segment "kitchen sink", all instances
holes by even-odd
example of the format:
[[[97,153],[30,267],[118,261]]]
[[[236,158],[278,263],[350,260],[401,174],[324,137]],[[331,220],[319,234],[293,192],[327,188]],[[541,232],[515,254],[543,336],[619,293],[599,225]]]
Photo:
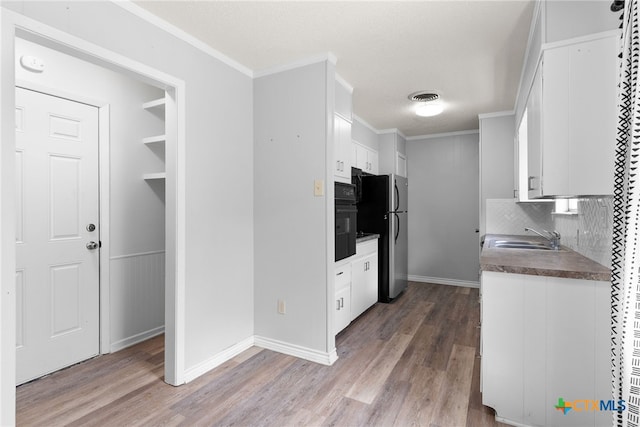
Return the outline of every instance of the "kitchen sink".
[[[542,250],[554,250],[551,246],[549,242],[534,241],[520,240],[497,240],[490,242],[489,247],[493,248],[514,249]]]
[[[504,242],[506,243],[495,243],[490,247],[497,248],[523,249],[551,250],[554,250],[550,246],[543,244],[518,243]]]

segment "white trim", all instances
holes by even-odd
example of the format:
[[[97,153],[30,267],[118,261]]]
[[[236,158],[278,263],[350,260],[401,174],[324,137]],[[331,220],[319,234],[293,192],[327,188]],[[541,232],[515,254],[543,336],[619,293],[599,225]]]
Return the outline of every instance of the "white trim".
[[[351,85],[339,75],[336,72],[335,77],[336,81],[342,85],[350,94],[353,94],[354,89],[352,85]]]
[[[127,258],[131,258],[136,257],[153,255],[166,253],[166,250],[159,250],[155,251],[152,251],[137,253],[121,255],[113,256],[108,259],[112,260],[115,260]]]
[[[253,78],[255,79],[299,68],[327,61],[335,64],[335,57],[332,53],[329,52],[308,57],[285,64],[265,69],[260,71],[254,72]]]
[[[363,119],[355,114],[352,114],[353,120],[358,122],[371,131],[376,134],[380,134],[378,130],[376,129]]]
[[[254,346],[254,337],[252,336],[218,353],[212,357],[186,370],[184,375],[186,383],[190,382],[224,363],[229,360],[245,351],[253,346]]]
[[[486,113],[478,114],[478,118],[480,119],[495,118],[508,116],[516,114],[515,113],[514,109],[509,111],[502,111],[498,112]]]
[[[110,348],[110,352],[115,352],[132,346],[164,333],[165,329],[163,325],[147,331],[142,332],[132,336],[113,343]]]
[[[590,34],[573,38],[547,43],[543,43],[541,51],[543,52],[547,50],[562,47],[568,46],[601,39],[612,37],[620,37],[621,33],[621,29],[612,30],[596,33]]]
[[[416,282],[455,286],[461,287],[478,288],[480,287],[480,283],[477,281],[468,281],[453,279],[441,278],[429,277],[427,276],[409,275],[407,280]]]
[[[543,13],[546,12],[542,9],[544,6],[544,1],[536,1],[535,4],[529,30],[526,49],[522,61],[520,78],[518,83],[516,96],[514,102],[514,110],[517,110],[520,97],[523,87],[525,74],[527,70],[527,66],[530,61],[530,54],[532,47],[532,39],[538,19],[543,19]],[[541,41],[544,42],[545,35],[544,22],[541,23]],[[526,97],[525,102],[526,104]]]
[[[128,0],[110,0],[116,5],[122,8],[141,19],[167,32],[197,49],[209,55],[240,72],[250,77],[255,77],[252,70],[229,57],[181,29]]]
[[[79,93],[72,93],[61,90],[29,81],[16,79],[15,86],[29,90],[53,96],[75,102],[99,108],[109,105],[107,102],[102,100],[98,100]]]
[[[444,133],[427,135],[417,136],[413,136],[407,139],[407,141],[413,141],[427,139],[432,139],[446,137],[461,136],[466,135],[479,134],[479,130],[478,129],[474,130],[458,131]]]
[[[109,260],[110,252],[110,105],[107,104],[99,108],[99,229],[99,236],[101,245],[99,254],[100,266],[99,278],[100,288],[100,323],[99,327],[100,339],[100,353],[104,354],[109,352],[111,336],[111,320],[110,315],[111,311],[110,300],[110,264]]]
[[[337,352],[335,348],[330,352],[324,352],[272,339],[258,336],[255,336],[255,346],[303,359],[324,365],[331,366],[338,359]]]
[[[387,134],[395,134],[399,135],[405,139],[405,140],[409,140],[409,138],[404,135],[399,129],[395,128],[391,128],[389,129],[385,129],[376,131],[376,132],[378,135]]]

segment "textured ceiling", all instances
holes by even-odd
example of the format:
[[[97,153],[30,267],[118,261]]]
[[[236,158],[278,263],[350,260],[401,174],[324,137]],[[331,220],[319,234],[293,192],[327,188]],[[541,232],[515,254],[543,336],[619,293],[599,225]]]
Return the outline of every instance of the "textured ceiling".
[[[326,1],[247,2],[243,1],[138,1],[138,5],[206,43],[215,49],[256,72],[298,61],[311,56],[331,52],[337,57],[337,73],[354,87],[354,113],[378,130],[398,128],[406,137],[478,129],[478,114],[513,109],[519,81],[533,7],[532,0],[496,1],[473,0],[469,1]],[[420,118],[413,113],[414,103],[406,99],[409,94],[422,89],[436,90],[441,94],[446,107],[445,112],[436,117]]]

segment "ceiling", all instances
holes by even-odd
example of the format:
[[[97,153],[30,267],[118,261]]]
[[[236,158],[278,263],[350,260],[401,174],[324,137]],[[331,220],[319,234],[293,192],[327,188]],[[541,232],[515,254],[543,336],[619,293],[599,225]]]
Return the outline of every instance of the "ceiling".
[[[478,114],[512,110],[515,102],[533,8],[534,0],[372,1],[197,1],[191,0],[169,1],[137,1],[138,5],[174,25],[255,72],[284,65],[329,52],[337,57],[336,72],[354,88],[353,97],[353,112],[377,130],[397,128],[407,137],[478,129]],[[408,99],[409,94],[424,89],[438,91],[445,105],[445,110],[440,116],[423,118],[415,115],[413,111],[416,104]]]

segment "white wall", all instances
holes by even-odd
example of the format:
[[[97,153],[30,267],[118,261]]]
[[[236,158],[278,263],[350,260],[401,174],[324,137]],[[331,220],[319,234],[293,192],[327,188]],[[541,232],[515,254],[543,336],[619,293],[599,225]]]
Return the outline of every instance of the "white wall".
[[[110,141],[100,141],[109,145],[110,188],[109,201],[109,237],[101,233],[101,239],[108,242],[111,278],[108,286],[110,290],[110,349],[117,349],[164,330],[164,241],[165,233],[164,184],[153,186],[141,179],[142,173],[164,171],[164,150],[147,146],[141,143],[143,137],[164,134],[164,114],[158,115],[142,109],[142,103],[165,96],[163,91],[128,77],[37,44],[18,38],[16,42],[16,79],[35,89],[49,89],[56,94],[68,94],[78,100],[84,101],[88,98],[102,105],[107,102],[110,106]],[[43,73],[34,73],[20,66],[21,55],[34,55],[44,61],[45,67]]]
[[[333,109],[332,103],[334,88],[329,86],[334,73],[332,64],[325,61],[257,78],[254,82],[254,127],[255,249],[255,335],[261,339],[324,354],[334,349],[334,343],[327,343],[328,320],[327,315],[327,265],[333,265],[333,259],[328,259],[328,235],[333,233],[333,216],[328,214],[333,204],[333,179],[327,173],[327,152],[327,142],[331,136],[327,120],[334,120],[326,112]],[[325,196],[314,196],[314,183],[317,179],[325,181]],[[278,314],[278,299],[286,301],[286,314]]]
[[[135,61],[136,66],[141,65],[152,68],[185,82],[185,108],[187,112],[184,133],[186,137],[184,165],[186,192],[179,195],[185,204],[184,301],[182,308],[185,314],[184,333],[184,370],[188,371],[212,360],[217,354],[253,335],[253,146],[252,77],[209,55],[111,2],[40,2],[22,1],[2,4],[0,92],[2,96],[0,115],[3,123],[14,123],[14,105],[13,45],[15,26],[14,15],[4,12],[8,8],[78,38]],[[13,364],[11,355],[15,350],[11,341],[15,311],[13,274],[15,250],[12,243],[2,245],[0,272],[2,287],[2,328],[0,381],[2,385],[0,424],[11,424],[13,419]],[[4,176],[0,196],[0,224],[3,240],[13,242],[12,185],[3,185],[13,172],[13,147],[5,144],[0,156]],[[13,130],[4,125],[0,130],[3,141],[13,141]]]
[[[364,145],[378,152],[380,143],[378,134],[368,124],[358,117],[354,116],[352,124],[352,139],[363,145]]]
[[[437,281],[468,284],[477,284],[479,268],[479,247],[476,229],[478,228],[479,158],[478,133],[456,134],[418,140],[410,140],[407,144],[409,195],[409,254],[408,267],[410,278],[414,280]]]
[[[510,113],[504,114],[499,114],[480,115],[480,226],[480,236],[485,234],[486,199],[509,198],[514,196],[514,164],[515,160],[514,153],[515,141],[514,143],[515,128],[514,115]]]

